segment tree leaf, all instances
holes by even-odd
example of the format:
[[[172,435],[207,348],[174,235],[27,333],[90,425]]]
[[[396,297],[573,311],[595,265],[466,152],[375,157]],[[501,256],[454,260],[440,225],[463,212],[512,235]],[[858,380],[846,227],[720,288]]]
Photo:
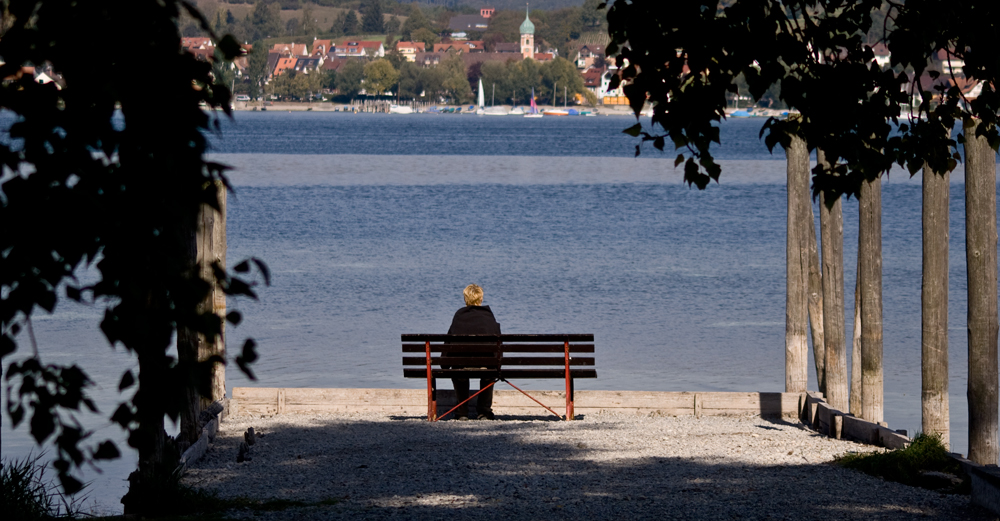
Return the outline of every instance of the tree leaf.
[[[246,363],[251,364],[255,362],[258,358],[256,351],[256,344],[255,340],[251,339],[247,339],[242,349],[242,354],[243,358]]]
[[[260,258],[252,257],[251,259],[260,271],[264,279],[266,286],[270,286],[271,282],[271,278],[270,271],[267,265]]]
[[[637,137],[641,134],[642,128],[641,123],[636,123],[636,124],[622,131],[624,133],[629,135],[633,137]]]
[[[65,472],[59,472],[58,475],[63,492],[68,495],[72,495],[80,491],[83,487],[81,482]]]
[[[37,443],[41,444],[51,436],[55,428],[55,423],[53,415],[51,411],[47,409],[42,409],[36,408],[33,413],[30,422],[30,430],[33,437]]]
[[[126,370],[121,379],[119,386],[118,385],[119,392],[123,391],[128,388],[132,386],[135,382],[135,380],[131,370]]]
[[[238,41],[230,34],[226,34],[218,43],[217,48],[222,54],[226,61],[231,61],[243,55],[244,51]]]
[[[99,445],[96,451],[92,454],[92,458],[96,460],[110,460],[120,458],[120,453],[115,443],[109,440],[106,440]]]
[[[134,418],[134,414],[131,407],[126,403],[121,403],[111,417],[111,421],[119,425],[124,429],[128,429]]]

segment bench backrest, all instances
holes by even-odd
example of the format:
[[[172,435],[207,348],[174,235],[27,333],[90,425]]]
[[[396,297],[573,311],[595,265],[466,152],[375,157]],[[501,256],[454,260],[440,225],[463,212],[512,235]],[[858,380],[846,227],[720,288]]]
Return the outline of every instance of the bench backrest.
[[[403,358],[404,376],[411,378],[427,378],[427,357],[429,351],[434,377],[458,377],[481,378],[495,376],[507,378],[565,378],[566,353],[568,345],[570,372],[571,378],[597,378],[594,358],[575,356],[580,353],[594,353],[594,334],[513,334],[489,335],[401,334],[403,354],[414,354]],[[438,369],[442,364],[449,367],[466,366],[458,369]],[[442,356],[443,352],[451,356]]]

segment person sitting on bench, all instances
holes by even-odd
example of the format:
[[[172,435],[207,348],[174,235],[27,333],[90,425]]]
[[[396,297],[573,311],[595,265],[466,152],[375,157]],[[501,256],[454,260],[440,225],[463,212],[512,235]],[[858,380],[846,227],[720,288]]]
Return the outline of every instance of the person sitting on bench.
[[[483,306],[482,302],[484,293],[482,288],[475,284],[470,284],[463,291],[464,299],[466,306],[456,311],[448,335],[501,335],[500,326],[497,322],[489,306]],[[493,395],[493,386],[477,395],[477,419],[495,419],[492,409]],[[470,383],[468,378],[453,378],[452,380],[457,399],[456,403],[460,403],[469,397],[469,389]],[[493,353],[456,353],[452,355],[443,353],[444,356],[481,357],[492,357]],[[468,420],[468,403],[454,412],[457,420]],[[480,390],[493,383],[493,378],[482,378],[480,382]]]

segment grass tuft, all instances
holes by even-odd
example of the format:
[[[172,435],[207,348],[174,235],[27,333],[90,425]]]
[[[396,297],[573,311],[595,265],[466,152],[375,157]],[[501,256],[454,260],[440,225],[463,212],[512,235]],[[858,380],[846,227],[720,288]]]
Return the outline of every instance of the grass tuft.
[[[918,434],[907,448],[892,451],[860,454],[849,454],[836,458],[836,463],[846,468],[854,469],[886,480],[922,488],[938,488],[931,485],[924,472],[941,472],[961,476],[962,472],[959,464],[951,458],[938,435]],[[960,486],[944,491],[962,493],[967,486]]]
[[[44,453],[36,455],[29,455],[23,459],[0,460],[0,512],[5,520],[37,520],[64,517],[70,518],[79,516],[79,503],[87,499],[74,499],[63,494],[56,484],[46,477],[47,462],[42,461]]]

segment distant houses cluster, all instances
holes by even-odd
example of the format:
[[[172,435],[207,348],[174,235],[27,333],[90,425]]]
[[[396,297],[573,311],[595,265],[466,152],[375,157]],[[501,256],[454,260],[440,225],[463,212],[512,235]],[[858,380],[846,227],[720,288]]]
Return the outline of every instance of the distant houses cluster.
[[[557,49],[545,47],[535,39],[535,27],[527,11],[520,27],[520,38],[518,42],[498,42],[487,46],[484,41],[466,39],[466,32],[480,31],[488,25],[494,9],[489,7],[480,9],[480,15],[462,15],[453,17],[450,24],[451,36],[439,43],[427,44],[417,41],[397,41],[388,50],[381,40],[344,40],[339,43],[330,39],[315,39],[309,43],[275,43],[268,51],[266,81],[289,71],[308,74],[318,71],[340,71],[349,60],[374,60],[385,56],[387,52],[396,52],[406,60],[424,68],[436,67],[451,56],[458,56],[467,70],[477,65],[492,61],[504,62],[529,59],[544,63],[555,59],[560,54]],[[608,85],[616,69],[607,62],[603,45],[581,44],[566,57],[575,64],[587,88],[600,100],[610,103],[625,103],[620,92],[608,92]],[[182,45],[187,51],[209,61],[214,53],[214,43],[207,37],[182,38]],[[241,57],[233,65],[239,77],[246,73],[247,57]],[[243,45],[248,52],[252,50],[252,45]]]

